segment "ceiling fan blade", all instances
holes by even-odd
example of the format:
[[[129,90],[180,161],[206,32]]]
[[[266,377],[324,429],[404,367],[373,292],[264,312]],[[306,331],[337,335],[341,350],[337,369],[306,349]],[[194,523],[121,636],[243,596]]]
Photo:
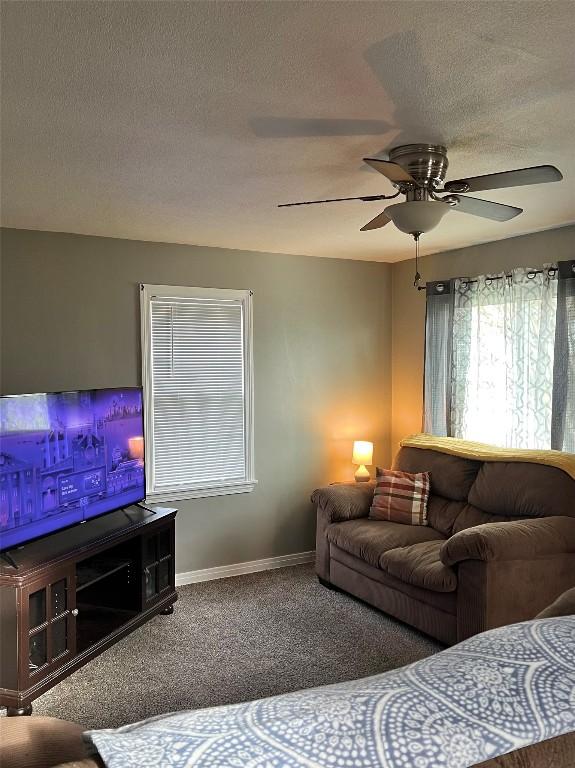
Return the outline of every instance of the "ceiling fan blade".
[[[391,181],[395,183],[400,182],[408,182],[414,184],[418,184],[413,177],[397,163],[374,158],[364,158],[364,162],[385,176]]]
[[[287,138],[333,136],[347,136],[380,135],[386,133],[389,129],[389,124],[380,120],[360,119],[302,118],[258,117],[250,120],[251,128],[256,136],[264,138]]]
[[[561,181],[563,177],[560,171],[552,165],[544,165],[527,168],[519,169],[450,181],[444,184],[444,191],[451,192],[471,192],[520,186]]]
[[[384,212],[382,212],[377,216],[370,221],[359,230],[362,231],[366,231],[375,229],[383,227],[391,221],[390,217]]]
[[[453,208],[453,210],[501,222],[509,220],[517,216],[523,212],[523,209],[490,201],[461,195],[451,195],[457,199],[457,203]]]
[[[319,200],[298,202],[285,204],[280,204],[276,207],[290,207],[304,205],[327,203],[345,201],[359,200],[369,202],[390,199],[390,196],[380,195],[374,195],[370,196],[350,197],[331,199],[325,199]]]

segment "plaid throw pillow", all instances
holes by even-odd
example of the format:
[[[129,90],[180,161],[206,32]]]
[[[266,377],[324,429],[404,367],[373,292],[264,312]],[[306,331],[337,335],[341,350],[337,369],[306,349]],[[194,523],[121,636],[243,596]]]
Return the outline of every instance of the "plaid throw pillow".
[[[372,519],[385,520],[411,525],[427,525],[427,506],[430,489],[430,472],[424,472],[412,474],[407,472],[382,469],[378,467],[376,471],[376,485],[369,517]]]

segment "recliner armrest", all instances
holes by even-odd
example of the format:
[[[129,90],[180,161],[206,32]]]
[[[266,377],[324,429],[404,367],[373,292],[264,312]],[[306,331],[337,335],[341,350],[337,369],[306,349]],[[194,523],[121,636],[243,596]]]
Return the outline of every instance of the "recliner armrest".
[[[339,522],[368,516],[372,502],[376,482],[359,483],[351,482],[349,483],[337,483],[317,489],[312,493],[311,500],[324,515],[329,523]]]
[[[440,551],[440,559],[446,565],[450,566],[465,560],[480,560],[486,562],[493,560],[527,560],[537,557],[563,553],[575,553],[575,518],[560,516],[551,516],[524,520],[482,524],[461,531],[453,535],[445,542]]]

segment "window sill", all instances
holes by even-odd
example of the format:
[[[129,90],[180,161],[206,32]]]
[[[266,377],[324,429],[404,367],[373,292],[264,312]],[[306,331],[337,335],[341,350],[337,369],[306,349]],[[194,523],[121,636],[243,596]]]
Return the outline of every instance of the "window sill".
[[[146,497],[146,503],[153,503],[167,501],[178,501],[182,500],[203,498],[222,495],[227,495],[252,492],[255,488],[257,484],[257,480],[252,480],[243,482],[203,488],[179,489],[151,492]]]

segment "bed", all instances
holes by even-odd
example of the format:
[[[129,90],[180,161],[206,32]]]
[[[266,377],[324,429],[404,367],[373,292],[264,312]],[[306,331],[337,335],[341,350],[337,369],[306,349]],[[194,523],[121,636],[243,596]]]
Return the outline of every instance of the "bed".
[[[240,704],[163,715],[118,729],[89,731],[82,736],[89,758],[77,765],[111,768],[461,768],[478,765],[518,768],[570,768],[575,765],[575,615],[536,619],[482,633],[446,650],[402,668],[371,677]],[[25,762],[26,768],[36,768],[36,763]],[[1,763],[11,768],[18,763]]]
[[[451,648],[403,668],[372,677],[236,705],[166,715],[118,729],[87,732],[87,742],[95,747],[108,768],[257,768],[466,768],[515,750],[575,731],[575,615],[524,622],[482,633]]]

